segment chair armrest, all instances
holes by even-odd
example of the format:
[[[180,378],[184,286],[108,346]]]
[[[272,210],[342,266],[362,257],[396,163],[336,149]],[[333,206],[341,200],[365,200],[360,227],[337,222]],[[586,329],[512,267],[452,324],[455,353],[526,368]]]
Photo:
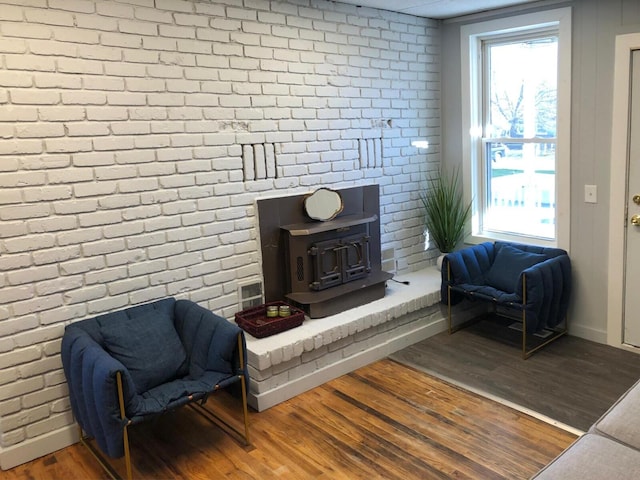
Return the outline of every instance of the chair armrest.
[[[546,327],[553,328],[563,321],[567,313],[572,286],[571,271],[571,264],[568,255],[559,255],[559,256],[546,260],[523,271],[519,278],[516,292],[523,292],[527,315],[527,330],[536,331]],[[523,291],[523,280],[527,288]],[[542,319],[546,323],[542,325],[539,324]]]
[[[447,285],[470,284],[480,284],[484,282],[484,275],[490,268],[494,259],[494,244],[490,242],[480,243],[454,252],[448,253],[443,260],[441,274],[441,303],[447,303],[448,295]],[[463,296],[459,295],[452,295],[452,304],[455,304],[462,300]]]
[[[242,330],[235,324],[188,300],[177,300],[175,307],[175,324],[189,357],[189,369],[191,377],[196,377],[206,370],[226,373],[233,375],[247,373],[246,362],[246,347]],[[242,351],[244,362],[243,368],[240,369],[238,335],[242,335]]]
[[[135,388],[129,373],[122,363],[112,357],[82,329],[72,325],[67,326],[63,337],[61,353],[64,371],[68,383],[72,410],[76,419],[84,431],[90,436],[94,437],[101,449],[111,457],[121,457],[123,453],[123,427],[128,422],[120,417],[116,376],[117,372],[122,372],[125,406],[135,400]]]
[[[490,242],[486,242],[481,244],[475,245],[453,252],[447,254],[443,263],[443,276],[448,275],[445,266],[445,260],[449,265],[451,270],[452,280],[455,284],[464,283],[473,283],[479,280],[483,279],[484,274],[490,269],[494,259],[494,245]]]

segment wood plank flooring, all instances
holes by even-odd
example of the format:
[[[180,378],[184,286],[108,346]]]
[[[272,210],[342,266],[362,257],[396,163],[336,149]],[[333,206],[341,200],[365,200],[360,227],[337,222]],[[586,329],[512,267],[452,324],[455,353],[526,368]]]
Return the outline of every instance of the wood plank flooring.
[[[490,322],[483,321],[449,335],[445,332],[426,339],[391,355],[395,360],[435,375],[512,402],[576,428],[585,431],[631,386],[640,378],[640,354],[570,336],[565,336],[546,346],[526,360],[522,360],[520,345],[507,343],[508,335],[496,331],[496,326]],[[514,332],[516,340],[520,341],[520,334]]]
[[[183,408],[152,422],[131,428],[135,477],[145,479],[216,479],[392,479],[527,479],[574,441],[574,435],[497,403],[463,390],[411,368],[390,360],[382,360],[332,381],[263,412],[251,412],[252,447],[244,447],[189,408]],[[85,447],[74,445],[3,473],[2,479],[108,479]],[[210,400],[227,412],[236,408],[231,397],[224,393]]]

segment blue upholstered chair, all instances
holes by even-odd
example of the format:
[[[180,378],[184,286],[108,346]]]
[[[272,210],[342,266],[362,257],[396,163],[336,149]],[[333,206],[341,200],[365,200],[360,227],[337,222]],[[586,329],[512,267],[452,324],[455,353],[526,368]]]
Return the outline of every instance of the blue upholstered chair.
[[[452,326],[451,307],[465,298],[490,302],[494,307],[494,312],[500,307],[515,314],[522,323],[522,344],[523,358],[530,356],[533,352],[567,332],[567,313],[571,290],[571,263],[566,251],[558,248],[550,248],[499,241],[494,243],[488,242],[462,249],[446,255],[443,261],[441,274],[442,278],[441,299],[448,307],[449,329],[450,333],[457,329]],[[537,335],[545,338],[545,342],[539,342],[532,348],[528,348],[527,336]]]
[[[62,361],[69,388],[72,411],[80,427],[81,439],[109,470],[105,457],[86,439],[93,438],[102,452],[112,458],[125,457],[128,479],[132,476],[127,427],[188,404],[230,433],[236,432],[249,445],[247,398],[248,374],[246,364],[246,347],[243,331],[235,325],[190,301],[168,298],[162,300],[76,322],[66,327],[62,342]],[[213,411],[205,406],[208,396],[217,389],[239,386],[244,418],[244,429],[235,429],[218,418]]]

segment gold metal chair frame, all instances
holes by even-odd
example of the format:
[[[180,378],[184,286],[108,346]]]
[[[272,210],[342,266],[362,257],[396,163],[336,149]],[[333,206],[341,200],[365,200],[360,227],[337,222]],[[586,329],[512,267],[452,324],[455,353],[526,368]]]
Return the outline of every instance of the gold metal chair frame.
[[[243,442],[246,446],[250,446],[249,424],[247,398],[247,379],[244,374],[239,374],[241,388],[244,425],[244,431],[239,430],[207,408],[203,404],[195,403],[188,403],[190,407],[231,436]],[[79,425],[80,440],[81,444],[85,446],[99,463],[108,475],[114,480],[122,480],[122,478],[113,466],[105,456],[94,444],[89,441],[91,438],[85,435],[81,427]],[[127,480],[133,480],[131,455],[129,441],[128,428],[131,424],[131,419],[123,428],[124,455]],[[118,399],[121,419],[126,419],[122,381],[122,373],[117,371],[116,376]],[[243,353],[242,333],[238,337],[239,361],[241,370],[245,370],[245,361]],[[218,390],[217,385],[214,391]]]
[[[527,301],[526,288],[526,275],[523,275],[522,282],[522,314],[520,319],[515,319],[522,322],[522,357],[525,361],[534,353],[545,346],[568,333],[568,318],[565,316],[562,328],[557,328],[551,329],[553,334],[535,347],[527,350],[526,310],[525,306]],[[449,335],[480,320],[474,319],[464,322],[457,326],[453,326],[452,317],[452,311],[451,298],[452,294],[451,279],[451,266],[447,261],[447,292],[448,296],[447,300],[448,316],[448,327]],[[492,302],[494,314],[498,315],[496,312],[497,302]]]

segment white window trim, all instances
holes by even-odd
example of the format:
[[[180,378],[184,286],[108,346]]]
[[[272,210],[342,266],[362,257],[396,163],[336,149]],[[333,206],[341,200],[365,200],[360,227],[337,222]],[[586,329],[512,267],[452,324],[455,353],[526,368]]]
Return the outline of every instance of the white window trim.
[[[486,241],[503,240],[547,246],[557,246],[568,251],[570,244],[570,128],[571,106],[571,7],[567,7],[528,14],[521,15],[461,26],[461,71],[463,182],[465,199],[473,202],[472,227],[470,236],[464,240],[468,243],[478,243]],[[479,151],[472,146],[480,139],[482,129],[482,113],[480,109],[481,102],[472,99],[483,99],[476,79],[480,74],[481,42],[483,38],[499,34],[506,34],[525,31],[535,28],[547,28],[552,26],[557,28],[559,36],[558,49],[558,101],[556,165],[556,239],[552,241],[533,237],[482,232],[479,236],[479,192],[476,192],[477,179],[481,177]]]

